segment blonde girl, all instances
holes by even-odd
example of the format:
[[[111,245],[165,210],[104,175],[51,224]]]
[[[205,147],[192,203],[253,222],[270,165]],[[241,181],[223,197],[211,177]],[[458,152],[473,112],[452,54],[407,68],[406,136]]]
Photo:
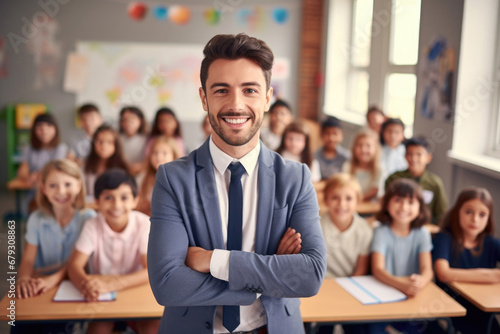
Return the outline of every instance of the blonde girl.
[[[362,188],[362,201],[370,201],[376,199],[381,181],[380,154],[380,146],[377,134],[371,130],[366,129],[356,133],[351,150],[351,160],[343,164],[342,171],[350,174],[356,177]]]
[[[164,136],[160,136],[155,138],[151,145],[149,154],[146,160],[147,164],[146,171],[140,178],[137,183],[140,185],[139,194],[139,202],[137,210],[149,215],[150,213],[151,198],[154,185],[156,172],[159,166],[177,159],[181,156],[180,155],[176,141],[172,138],[168,138]]]
[[[66,262],[71,253],[74,244],[80,232],[84,222],[96,215],[95,211],[88,209],[84,209],[85,199],[85,190],[80,169],[76,163],[67,159],[62,160],[54,160],[45,165],[40,174],[40,181],[37,191],[36,198],[38,209],[31,214],[27,222],[26,243],[19,269],[18,282],[18,294],[20,298],[27,298],[42,294],[54,287],[66,276]]]

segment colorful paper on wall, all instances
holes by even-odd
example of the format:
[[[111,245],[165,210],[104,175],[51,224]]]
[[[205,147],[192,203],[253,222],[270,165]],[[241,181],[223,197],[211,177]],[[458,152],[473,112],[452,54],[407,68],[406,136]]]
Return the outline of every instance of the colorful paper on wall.
[[[203,117],[204,113],[198,93],[200,85],[200,68],[203,55],[203,45],[178,44],[91,42],[79,42],[76,47],[78,54],[86,56],[89,62],[88,81],[85,89],[77,93],[76,100],[77,105],[91,101],[100,107],[104,119],[111,122],[116,121],[120,108],[126,105],[139,105],[144,112],[147,119],[152,120],[158,108],[167,105],[173,109],[181,121],[198,121]]]
[[[69,53],[67,58],[64,81],[63,86],[64,91],[77,93],[83,91],[86,86],[88,78],[88,72],[89,68],[88,59],[86,56],[76,53]]]
[[[34,119],[37,115],[42,114],[46,112],[46,106],[42,104],[17,104],[15,113],[16,117],[16,129],[30,129],[32,125]]]

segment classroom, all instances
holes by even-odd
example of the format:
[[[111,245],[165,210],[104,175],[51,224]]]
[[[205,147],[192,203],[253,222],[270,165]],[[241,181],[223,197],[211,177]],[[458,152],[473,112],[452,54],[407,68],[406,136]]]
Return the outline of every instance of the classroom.
[[[54,171],[76,182],[72,201],[80,210],[77,232],[59,238],[73,262],[83,266],[59,267],[62,277],[91,279],[84,269],[92,267],[92,256],[82,251],[89,247],[79,236],[80,231],[91,233],[84,221],[101,222],[108,229],[101,194],[130,186],[130,212],[137,212],[134,228],[149,225],[138,245],[134,265],[139,265],[143,286],[128,285],[116,294],[130,300],[146,296],[140,312],[125,311],[87,297],[93,309],[77,317],[59,304],[54,309],[62,318],[55,322],[78,320],[68,333],[84,333],[91,315],[100,320],[136,320],[131,327],[122,321],[111,328],[113,333],[147,332],[164,313],[154,300],[161,300],[156,280],[145,268],[150,219],[153,230],[160,204],[158,198],[172,198],[156,190],[155,174],[165,162],[176,161],[218,141],[205,141],[217,132],[217,120],[206,115],[211,102],[199,79],[204,47],[214,35],[243,33],[266,42],[274,55],[270,85],[274,91],[265,110],[260,137],[263,145],[283,157],[307,165],[320,210],[317,219],[326,247],[326,278],[318,295],[310,298],[300,296],[302,318],[306,333],[378,333],[369,320],[387,321],[388,330],[406,332],[404,318],[431,323],[430,318],[443,318],[426,329],[425,333],[447,332],[454,326],[466,333],[467,327],[457,320],[478,311],[493,334],[500,321],[500,209],[492,210],[500,198],[500,2],[494,0],[126,0],[25,0],[0,2],[0,156],[7,162],[0,165],[0,253],[9,265],[10,249],[18,280],[29,267],[27,279],[13,285],[32,293],[38,263],[42,238],[27,227],[30,215],[50,211],[59,230],[50,196],[44,185]],[[391,197],[419,199],[421,222],[408,230],[425,230],[430,242],[427,251],[419,253],[420,273],[428,283],[420,300],[400,287],[398,277],[411,274],[390,274],[379,251],[387,238],[375,231],[392,228]],[[347,260],[335,257],[343,230],[334,222],[333,193],[346,196],[347,187],[356,199],[346,229],[360,218],[371,228],[365,249],[342,275],[330,266],[338,260],[344,265]],[[348,294],[333,277],[371,275],[409,296],[403,309],[390,308],[391,303],[377,305],[376,312],[393,315],[377,318]],[[479,260],[484,245],[492,245],[487,272],[471,269],[464,280],[442,255],[445,247],[436,247],[444,233],[449,243]],[[464,236],[455,237],[454,230],[465,231],[460,216],[470,202],[486,211],[483,230],[470,248]],[[485,307],[464,292],[479,281],[473,272],[490,284],[495,302]],[[28,307],[27,299],[16,299],[18,320],[28,309],[32,318],[20,324],[29,326],[32,320],[44,321],[47,314]],[[236,327],[240,332],[273,333],[271,321],[261,327]],[[449,306],[448,314],[421,310],[437,300]],[[43,126],[56,130],[47,144],[54,156],[43,151]],[[330,302],[328,293],[353,299],[344,308]],[[277,192],[272,222],[294,218],[281,213]],[[104,137],[114,145],[109,158],[100,158]],[[6,303],[13,286],[5,280],[0,285],[0,294]],[[362,142],[373,148],[369,162],[363,162]],[[185,203],[195,218],[204,203]],[[414,172],[418,153],[426,159],[420,174]],[[14,329],[2,313],[0,333]],[[99,183],[119,180],[119,188],[100,188]],[[49,304],[56,290],[52,284],[43,297]],[[296,150],[290,142],[300,137],[304,146]],[[40,163],[66,158],[68,165]],[[61,330],[45,320],[43,330]],[[90,133],[85,118],[96,117]],[[15,234],[15,248],[7,248],[11,234]],[[422,270],[423,253],[428,257],[428,269]],[[391,128],[399,137],[391,148]],[[232,210],[227,198],[220,210]],[[228,173],[224,182],[231,198]],[[281,254],[299,254],[300,247]],[[196,240],[198,230],[185,233]],[[166,154],[158,164],[154,154]],[[465,268],[482,268],[468,263]],[[335,232],[323,224],[335,225]],[[328,140],[335,142],[329,152]],[[113,227],[105,232],[111,238]],[[361,319],[351,318],[354,311]],[[416,182],[393,181],[412,179]]]

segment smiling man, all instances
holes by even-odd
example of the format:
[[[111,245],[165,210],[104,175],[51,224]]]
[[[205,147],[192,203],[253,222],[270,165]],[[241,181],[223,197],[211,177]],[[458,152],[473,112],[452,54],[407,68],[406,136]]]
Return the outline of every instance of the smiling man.
[[[273,53],[263,41],[242,34],[215,36],[206,44],[200,74],[202,86],[199,91],[203,108],[207,112],[213,131],[209,139],[199,148],[186,157],[162,166],[158,169],[151,207],[151,228],[148,252],[148,269],[151,286],[158,303],[166,306],[159,333],[304,333],[301,317],[298,298],[315,295],[322,283],[326,267],[326,250],[319,223],[319,208],[308,168],[302,164],[285,160],[261,144],[259,136],[264,114],[269,108],[273,91],[270,84]]]

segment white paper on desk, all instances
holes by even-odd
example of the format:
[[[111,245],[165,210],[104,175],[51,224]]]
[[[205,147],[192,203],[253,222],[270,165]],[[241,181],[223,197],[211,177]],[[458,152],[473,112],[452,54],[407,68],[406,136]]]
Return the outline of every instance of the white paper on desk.
[[[57,291],[52,301],[61,301],[65,302],[74,301],[86,301],[86,300],[79,290],[75,287],[71,281],[67,280],[63,280],[59,286]],[[102,294],[98,297],[98,301],[111,301],[116,300],[116,292],[107,292],[109,293]]]
[[[372,304],[393,302],[405,300],[407,298],[405,294],[395,288],[381,282],[371,275],[361,276],[336,278],[337,283],[363,304]]]

